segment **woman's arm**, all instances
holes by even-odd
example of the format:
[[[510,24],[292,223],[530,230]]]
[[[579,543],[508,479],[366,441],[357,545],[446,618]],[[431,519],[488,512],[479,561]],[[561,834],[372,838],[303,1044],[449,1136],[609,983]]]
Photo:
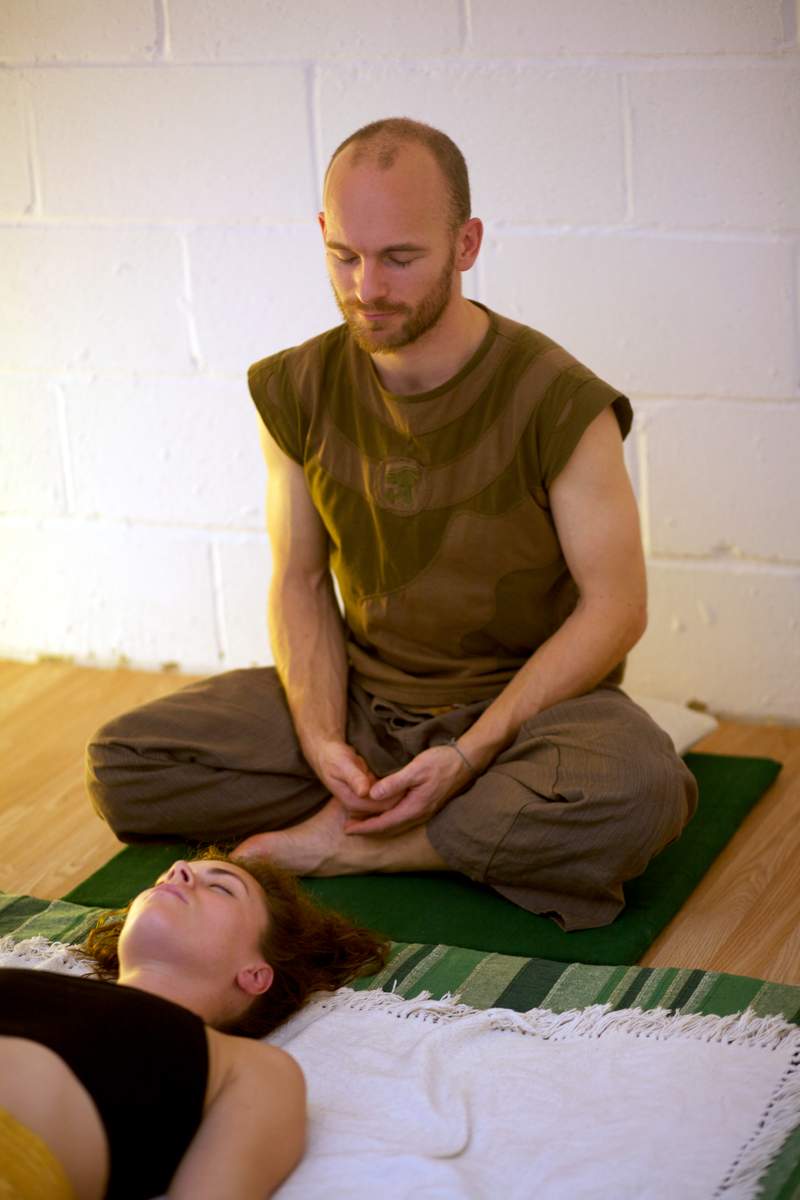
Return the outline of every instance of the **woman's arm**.
[[[304,1076],[296,1061],[279,1048],[241,1039],[241,1046],[219,1092],[207,1109],[203,1121],[177,1171],[168,1192],[169,1200],[261,1200],[273,1193],[299,1162],[304,1150],[306,1117]]]

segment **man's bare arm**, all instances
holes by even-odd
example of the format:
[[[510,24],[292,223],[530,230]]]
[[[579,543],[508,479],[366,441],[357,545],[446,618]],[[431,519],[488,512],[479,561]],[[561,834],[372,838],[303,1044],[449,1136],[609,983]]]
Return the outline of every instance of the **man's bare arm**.
[[[370,796],[388,809],[382,815],[351,823],[346,832],[397,833],[426,821],[477,774],[483,772],[515,737],[524,721],[561,701],[585,693],[597,685],[640,639],[646,624],[646,578],[636,504],[624,464],[619,427],[611,410],[605,410],[587,428],[568,462],[550,489],[550,502],[563,553],[579,591],[579,602],[570,617],[530,658],[474,724],[458,740],[459,749],[474,769],[470,771],[449,747],[433,747],[416,756],[411,763],[373,785]]]
[[[593,421],[549,491],[551,508],[564,556],[579,591],[579,602],[570,617],[534,654],[458,743],[472,763],[483,770],[514,738],[523,722],[561,701],[587,692],[600,682],[640,639],[646,627],[646,578],[637,507],[624,462],[619,426],[611,409],[606,409]]]
[[[327,531],[310,497],[302,467],[285,454],[261,423],[260,436],[268,473],[267,494],[267,526],[272,552],[272,575],[268,606],[270,636],[278,674],[282,682],[303,753],[319,777],[348,807],[367,794],[374,777],[363,760],[346,744],[347,688],[348,669],[342,618],[337,604],[328,562],[329,546]]]

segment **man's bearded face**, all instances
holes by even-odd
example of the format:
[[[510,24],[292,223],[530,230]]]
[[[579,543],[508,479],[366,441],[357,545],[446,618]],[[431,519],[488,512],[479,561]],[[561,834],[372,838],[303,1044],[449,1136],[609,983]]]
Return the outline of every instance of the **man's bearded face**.
[[[413,262],[406,268],[394,268],[401,274],[397,281],[397,287],[386,297],[361,301],[344,282],[341,269],[335,263],[330,271],[331,283],[337,305],[354,339],[360,348],[371,354],[385,353],[410,345],[437,324],[451,299],[455,256],[455,246],[451,245],[446,262],[433,281],[414,281],[418,286],[410,288],[403,275],[414,268]],[[412,293],[427,285],[427,289],[417,299]]]

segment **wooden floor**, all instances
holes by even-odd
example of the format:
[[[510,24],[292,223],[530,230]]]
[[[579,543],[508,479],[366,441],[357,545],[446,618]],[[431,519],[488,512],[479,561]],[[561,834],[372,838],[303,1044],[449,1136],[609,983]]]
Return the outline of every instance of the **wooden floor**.
[[[108,717],[180,687],[189,678],[124,670],[99,671],[57,662],[26,664],[0,662],[0,750],[3,766],[0,796],[0,890],[59,897],[105,862],[121,846],[91,808],[83,787],[83,747],[90,734]],[[725,723],[693,749],[729,754],[766,755],[785,764],[775,785],[749,816],[689,900],[641,961],[646,966],[684,966],[737,973],[800,986],[800,728]]]

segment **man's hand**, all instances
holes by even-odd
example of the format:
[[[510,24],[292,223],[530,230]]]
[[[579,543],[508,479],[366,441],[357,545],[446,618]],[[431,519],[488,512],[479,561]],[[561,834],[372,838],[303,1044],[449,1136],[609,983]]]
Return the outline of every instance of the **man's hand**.
[[[452,747],[438,746],[423,751],[402,769],[374,783],[369,790],[373,813],[377,807],[385,810],[381,815],[352,820],[345,825],[345,832],[363,834],[400,833],[427,821],[475,775]]]
[[[339,741],[321,743],[310,758],[311,764],[319,778],[334,796],[339,799],[349,814],[383,812],[386,806],[370,799],[370,788],[379,781],[365,761],[350,744]]]

